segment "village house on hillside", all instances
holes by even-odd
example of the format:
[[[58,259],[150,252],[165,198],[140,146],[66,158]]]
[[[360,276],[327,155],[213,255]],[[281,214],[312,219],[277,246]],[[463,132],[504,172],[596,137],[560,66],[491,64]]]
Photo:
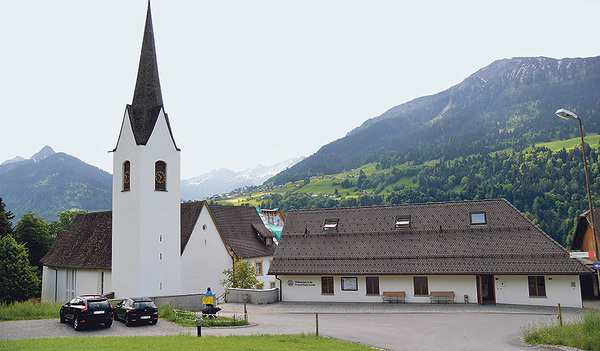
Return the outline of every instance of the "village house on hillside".
[[[593,271],[578,260],[569,257],[569,252],[535,225],[505,199],[456,202],[290,211],[287,218],[269,273],[281,280],[281,300],[286,301],[382,302],[382,295],[390,295],[408,303],[438,301],[440,297],[455,302],[540,305],[555,306],[582,307],[580,276],[592,275]]]
[[[210,206],[204,202],[181,203],[180,188],[180,150],[177,146],[163,104],[157,64],[150,4],[147,13],[137,78],[132,103],[126,106],[116,146],[113,151],[113,165],[112,212],[80,214],[69,229],[61,233],[48,253],[41,261],[43,265],[42,300],[64,302],[79,294],[103,294],[114,293],[114,297],[148,296],[152,297],[188,294],[203,294],[209,286],[218,295],[223,292],[219,282],[226,277],[221,273],[239,260],[248,260],[257,268],[259,279],[268,287],[276,286],[276,279],[265,275],[275,249],[273,233],[268,229],[267,222],[255,208]]]

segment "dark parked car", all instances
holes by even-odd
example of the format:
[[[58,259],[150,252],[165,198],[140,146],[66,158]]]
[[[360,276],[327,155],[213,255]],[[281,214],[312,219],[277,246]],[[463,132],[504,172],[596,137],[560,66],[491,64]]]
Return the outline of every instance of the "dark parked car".
[[[112,325],[114,309],[107,298],[97,295],[82,295],[74,298],[62,306],[60,310],[60,323],[72,322],[75,330],[79,330],[88,325],[97,325],[101,324],[108,328]]]
[[[158,321],[158,309],[151,299],[144,297],[136,297],[132,298],[126,298],[115,306],[115,318],[124,322],[127,326],[131,326],[133,323],[148,322],[155,325]]]

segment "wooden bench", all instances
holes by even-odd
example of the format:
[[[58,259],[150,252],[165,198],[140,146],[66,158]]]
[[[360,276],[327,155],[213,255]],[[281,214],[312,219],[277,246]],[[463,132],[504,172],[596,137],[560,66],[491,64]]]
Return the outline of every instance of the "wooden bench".
[[[389,302],[404,303],[405,301],[405,293],[406,292],[403,291],[399,292],[383,292],[382,295],[383,302]]]
[[[434,291],[430,292],[430,297],[431,303],[435,302],[438,303],[442,302],[446,303],[450,302],[454,303],[454,299],[455,295],[453,291],[449,291],[433,292]]]

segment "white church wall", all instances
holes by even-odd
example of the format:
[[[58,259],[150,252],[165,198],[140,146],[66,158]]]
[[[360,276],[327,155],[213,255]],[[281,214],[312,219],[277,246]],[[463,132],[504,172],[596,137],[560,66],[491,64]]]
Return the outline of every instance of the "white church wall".
[[[139,262],[140,258],[139,243],[139,236],[132,234],[140,232],[140,219],[138,211],[141,199],[139,195],[141,187],[140,181],[141,167],[140,156],[141,148],[136,145],[130,122],[130,118],[126,110],[116,149],[113,154],[112,231],[112,285],[115,290],[115,297],[140,296],[138,289],[140,282],[140,269]],[[130,191],[123,191],[123,165],[125,161],[130,161]]]
[[[112,284],[117,298],[142,295],[157,296],[179,294],[181,289],[180,236],[180,155],[172,141],[163,111],[161,110],[151,135],[146,145],[136,145],[127,114],[124,121],[113,163],[113,265]],[[164,161],[166,165],[166,191],[155,191],[155,161]],[[130,191],[123,191],[122,176],[123,163],[130,160],[131,182]]]
[[[226,277],[221,273],[226,269],[230,269],[233,264],[233,259],[226,250],[225,245],[214,223],[206,206],[201,211],[193,231],[182,256],[182,292],[186,294],[204,292],[210,286],[215,296],[219,296],[224,293],[224,289],[219,282]]]
[[[80,269],[75,270],[62,268],[53,268],[44,266],[42,273],[43,279],[41,300],[44,302],[49,302],[64,303],[76,296],[86,294],[95,294],[102,295],[111,292],[111,274],[109,271]]]

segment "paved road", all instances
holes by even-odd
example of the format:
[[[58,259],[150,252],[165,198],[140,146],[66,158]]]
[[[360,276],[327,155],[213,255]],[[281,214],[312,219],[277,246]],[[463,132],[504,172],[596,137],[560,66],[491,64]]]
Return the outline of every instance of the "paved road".
[[[542,308],[518,306],[488,306],[411,304],[395,305],[371,304],[306,304],[279,303],[271,305],[248,305],[248,316],[251,326],[232,328],[203,328],[203,336],[212,335],[293,334],[315,332],[315,312],[319,313],[319,335],[356,342],[382,349],[395,350],[521,350],[549,350],[545,348],[520,345],[521,328],[542,321],[550,322],[556,320],[556,308]],[[43,337],[98,336],[146,336],[187,334],[196,335],[196,328],[184,328],[162,320],[155,326],[127,327],[116,321],[111,328],[102,328],[76,332],[71,326],[59,323],[58,319],[48,320],[4,322],[0,323],[0,339],[13,339]],[[237,304],[221,304],[224,313],[241,313],[244,306]],[[581,315],[582,309],[564,309],[564,320],[571,320]]]

